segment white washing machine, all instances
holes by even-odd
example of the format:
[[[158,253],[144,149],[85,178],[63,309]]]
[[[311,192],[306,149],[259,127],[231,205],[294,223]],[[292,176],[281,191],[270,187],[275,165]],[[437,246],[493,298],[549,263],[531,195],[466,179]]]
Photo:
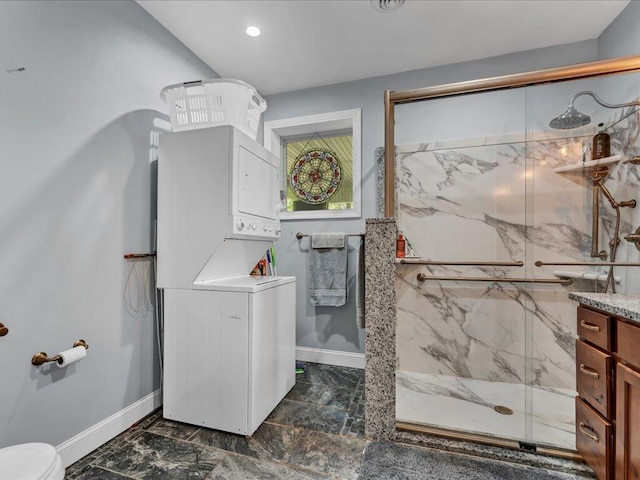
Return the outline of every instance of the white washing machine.
[[[164,291],[164,416],[169,419],[250,436],[295,384],[295,277],[252,277],[248,274],[280,235],[279,160],[260,145],[233,127],[223,126],[160,135],[158,170],[158,287]]]
[[[250,277],[246,276],[200,283],[192,290],[165,290],[165,316],[164,417],[170,419],[248,436],[252,435],[273,409],[295,384],[295,277]]]

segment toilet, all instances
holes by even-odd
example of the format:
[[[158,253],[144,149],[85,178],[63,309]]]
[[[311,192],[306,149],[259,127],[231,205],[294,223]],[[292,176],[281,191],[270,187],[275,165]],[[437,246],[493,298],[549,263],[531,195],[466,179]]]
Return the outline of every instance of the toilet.
[[[26,443],[0,449],[0,480],[63,480],[65,475],[65,470],[61,458],[57,453],[53,446],[45,443]]]

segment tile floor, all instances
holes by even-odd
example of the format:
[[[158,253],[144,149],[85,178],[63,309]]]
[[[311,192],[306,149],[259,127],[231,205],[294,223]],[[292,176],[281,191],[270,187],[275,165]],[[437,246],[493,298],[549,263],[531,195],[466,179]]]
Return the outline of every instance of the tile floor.
[[[218,480],[303,480],[308,479],[359,480],[416,480],[426,478],[437,480],[457,480],[461,478],[489,480],[548,480],[581,478],[540,469],[423,448],[382,442],[369,442],[364,439],[364,370],[307,363],[305,373],[297,376],[296,385],[251,438],[180,423],[163,419],[159,410],[68,468],[65,480],[190,480],[195,479]]]
[[[364,440],[364,370],[307,363],[305,373],[297,375],[296,385],[250,439],[240,436],[162,419],[161,412],[156,412],[67,469],[66,480],[126,480],[130,479],[179,480],[202,479],[212,480],[295,479],[324,479],[345,480],[358,478],[363,451],[368,442]]]

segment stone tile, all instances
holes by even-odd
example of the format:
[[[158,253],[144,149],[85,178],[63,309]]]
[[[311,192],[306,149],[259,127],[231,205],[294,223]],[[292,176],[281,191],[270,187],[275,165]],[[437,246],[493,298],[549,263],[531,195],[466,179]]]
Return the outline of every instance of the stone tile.
[[[338,476],[342,479],[356,479],[359,472],[364,449],[367,443],[364,439],[350,438],[305,430],[294,443],[284,459],[288,464],[299,465],[315,471],[320,471],[332,475]]]
[[[160,418],[150,426],[149,426],[147,431],[158,434],[182,440],[186,440],[193,436],[200,428],[195,426]]]
[[[307,383],[302,381],[298,381],[293,388],[285,398],[290,400],[340,408],[346,410],[349,408],[354,394],[350,389],[314,383]]]
[[[321,480],[333,478],[327,475],[310,471],[307,471],[265,461],[254,459],[240,455],[228,454],[207,480],[317,480]]]
[[[365,423],[364,414],[365,406],[364,401],[361,397],[357,396],[353,398],[351,403],[347,412],[347,417],[342,432],[343,435],[360,437],[365,437]]]
[[[299,434],[299,430],[291,427],[263,423],[250,439],[243,436],[204,428],[200,429],[189,441],[207,446],[230,451],[240,454],[264,460],[278,460],[282,459],[292,443]]]
[[[354,390],[358,385],[360,379],[364,378],[364,370],[352,368],[312,363],[309,362],[305,364],[305,373],[297,376],[297,382],[313,383],[334,386]]]
[[[122,448],[104,455],[96,461],[95,465],[139,479],[172,480],[203,479],[215,468],[225,455],[222,451],[147,432],[126,443]]]
[[[343,428],[341,433],[345,436],[353,436],[363,438],[365,437],[365,422],[364,418],[360,417],[356,417],[348,416],[346,420]]]
[[[538,454],[518,449],[511,449],[436,436],[409,432],[397,431],[394,440],[403,444],[409,444],[436,450],[469,455],[511,463],[521,464],[581,476],[578,478],[595,478],[595,475],[590,467],[585,463],[562,458]]]
[[[66,469],[66,475],[65,480],[68,478],[73,479],[72,474],[82,471],[89,465],[95,464],[98,459],[106,455],[109,455],[118,450],[126,445],[128,441],[132,440],[142,434],[143,430],[134,426],[109,441],[97,449],[93,451],[73,464]]]
[[[347,415],[346,411],[340,409],[287,400],[283,400],[270,415],[266,420],[266,422],[282,425],[294,426],[323,432],[337,434],[342,430]]]
[[[530,467],[474,457],[408,446],[387,442],[373,442],[367,446],[362,464],[362,468],[359,480],[421,480],[427,478],[432,478],[442,480],[455,480],[459,479],[472,480],[544,480],[573,479],[580,478],[572,475]]]
[[[72,476],[68,474],[65,475],[65,479],[70,480],[130,480],[133,478],[116,473],[98,467],[90,466],[79,472],[79,476]]]

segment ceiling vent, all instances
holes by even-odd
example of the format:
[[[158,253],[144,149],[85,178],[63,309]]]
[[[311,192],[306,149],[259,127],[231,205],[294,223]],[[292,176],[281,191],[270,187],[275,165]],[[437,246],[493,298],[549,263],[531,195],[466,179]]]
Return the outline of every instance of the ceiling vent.
[[[405,0],[371,0],[371,4],[374,9],[379,12],[386,13],[392,12],[398,10],[405,2]]]

